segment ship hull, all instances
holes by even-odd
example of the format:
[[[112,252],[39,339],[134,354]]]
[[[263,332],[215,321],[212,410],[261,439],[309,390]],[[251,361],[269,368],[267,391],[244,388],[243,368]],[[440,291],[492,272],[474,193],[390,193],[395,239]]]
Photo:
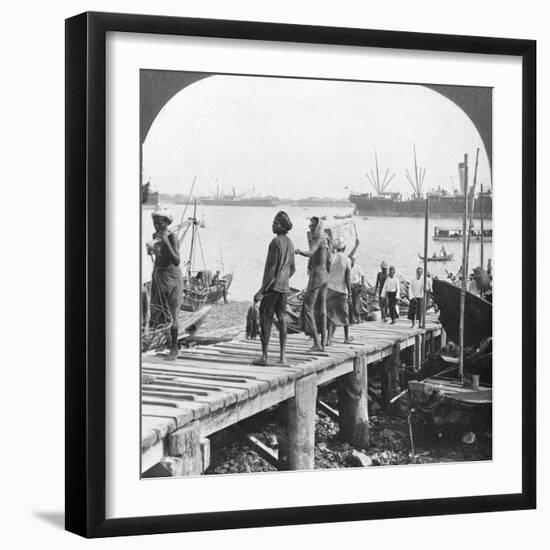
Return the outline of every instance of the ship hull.
[[[492,304],[470,292],[466,292],[465,303],[464,342],[465,346],[477,347],[481,341],[492,336]],[[433,284],[434,299],[440,310],[440,315],[439,319],[449,338],[455,343],[459,343],[460,313],[460,305],[461,289],[446,281],[434,279]]]
[[[357,195],[351,194],[349,199],[355,206],[355,213],[358,215],[370,216],[419,217],[424,215],[426,202],[423,199],[399,200],[375,197],[367,195]],[[445,218],[462,217],[464,212],[464,203],[463,199],[450,196],[448,197],[430,198],[430,217],[440,217]],[[492,219],[492,200],[489,198],[484,198],[483,203],[483,219]],[[481,218],[481,204],[479,199],[475,199],[473,217],[476,218]]]

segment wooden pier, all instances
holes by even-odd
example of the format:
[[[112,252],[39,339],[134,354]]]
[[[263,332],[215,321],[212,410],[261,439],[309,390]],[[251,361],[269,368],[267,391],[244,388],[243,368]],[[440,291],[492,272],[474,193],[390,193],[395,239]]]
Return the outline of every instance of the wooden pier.
[[[337,379],[338,393],[339,425],[342,436],[352,444],[368,449],[369,437],[368,406],[368,368],[383,361],[382,398],[385,404],[399,391],[396,382],[401,353],[406,351],[414,367],[418,366],[427,350],[439,348],[444,334],[435,315],[428,315],[426,329],[410,328],[409,320],[403,319],[394,324],[379,322],[367,322],[350,326],[351,344],[343,344],[342,328],[337,331],[335,343],[324,352],[310,353],[311,340],[303,334],[288,335],[287,350],[287,365],[278,365],[278,338],[275,330],[270,346],[270,365],[265,367],[251,365],[252,360],[260,355],[260,341],[242,339],[181,350],[176,361],[167,362],[161,355],[142,355],[142,374],[153,378],[153,382],[142,385],[141,470],[145,477],[199,475],[208,467],[210,458],[209,436],[275,405],[283,404],[284,421],[279,439],[278,468],[283,469],[314,469],[314,439],[317,387]]]

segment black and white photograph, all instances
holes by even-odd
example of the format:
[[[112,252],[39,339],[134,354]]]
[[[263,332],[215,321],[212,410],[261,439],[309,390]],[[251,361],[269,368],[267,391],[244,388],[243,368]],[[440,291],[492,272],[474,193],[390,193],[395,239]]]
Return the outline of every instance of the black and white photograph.
[[[406,467],[410,469],[493,459],[493,285],[499,276],[492,249],[500,227],[493,225],[493,198],[514,191],[503,170],[499,182],[493,179],[493,91],[492,87],[420,83],[191,72],[141,68],[139,76],[139,160],[135,188],[140,197],[140,287],[135,293],[141,312],[140,416],[141,436],[140,477],[144,483],[154,478],[245,474],[257,476],[292,470],[314,471],[322,484],[324,469]]]

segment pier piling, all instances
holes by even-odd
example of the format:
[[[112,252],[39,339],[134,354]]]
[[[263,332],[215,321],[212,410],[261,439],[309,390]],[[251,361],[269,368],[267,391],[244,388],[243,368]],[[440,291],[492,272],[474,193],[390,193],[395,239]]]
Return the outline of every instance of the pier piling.
[[[286,470],[308,470],[314,468],[314,449],[315,417],[317,393],[317,377],[314,373],[296,381],[295,396],[287,400],[283,405],[283,424],[279,441],[279,469]]]
[[[339,416],[338,420],[341,437],[346,441],[361,448],[367,448],[369,444],[368,388],[368,383],[367,362],[365,356],[361,354],[354,359],[354,368],[352,372],[337,379],[337,387]]]

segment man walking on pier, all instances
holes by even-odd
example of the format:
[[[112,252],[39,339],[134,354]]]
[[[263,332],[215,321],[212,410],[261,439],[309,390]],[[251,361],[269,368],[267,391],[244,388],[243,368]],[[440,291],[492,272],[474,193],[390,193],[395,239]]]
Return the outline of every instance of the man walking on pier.
[[[292,224],[288,215],[284,211],[280,211],[275,217],[272,224],[272,230],[275,235],[269,246],[264,271],[262,285],[259,291],[254,295],[254,303],[261,301],[259,308],[259,315],[260,335],[262,347],[262,356],[252,362],[256,365],[266,366],[268,362],[268,350],[272,326],[273,316],[277,316],[280,341],[280,352],[279,363],[286,363],[285,353],[287,334],[287,321],[286,317],[287,297],[290,290],[289,281],[295,271],[294,246],[287,234],[292,228]]]
[[[304,332],[313,338],[314,344],[310,351],[324,351],[326,338],[327,324],[326,304],[327,292],[328,271],[330,267],[329,243],[320,218],[313,216],[310,220],[308,236],[309,251],[302,251],[297,249],[295,253],[309,258],[308,264],[309,282],[304,296],[303,311],[303,324]]]
[[[382,298],[387,298],[389,312],[392,320],[391,323],[395,325],[396,320],[399,316],[397,309],[397,298],[400,286],[398,278],[395,275],[395,267],[390,265],[388,277],[385,280],[381,295]]]
[[[384,260],[380,265],[381,271],[377,275],[374,292],[376,297],[376,293],[378,292],[379,304],[381,312],[382,319],[385,323],[387,320],[387,301],[386,297],[382,297],[382,292],[384,285],[386,279],[388,275],[387,271],[388,267]]]
[[[415,320],[418,320],[418,326],[420,326],[422,315],[422,306],[424,295],[424,281],[422,276],[423,272],[423,267],[417,267],[416,272],[416,278],[412,279],[409,285],[409,304],[408,319],[411,320],[411,328],[415,327]]]

